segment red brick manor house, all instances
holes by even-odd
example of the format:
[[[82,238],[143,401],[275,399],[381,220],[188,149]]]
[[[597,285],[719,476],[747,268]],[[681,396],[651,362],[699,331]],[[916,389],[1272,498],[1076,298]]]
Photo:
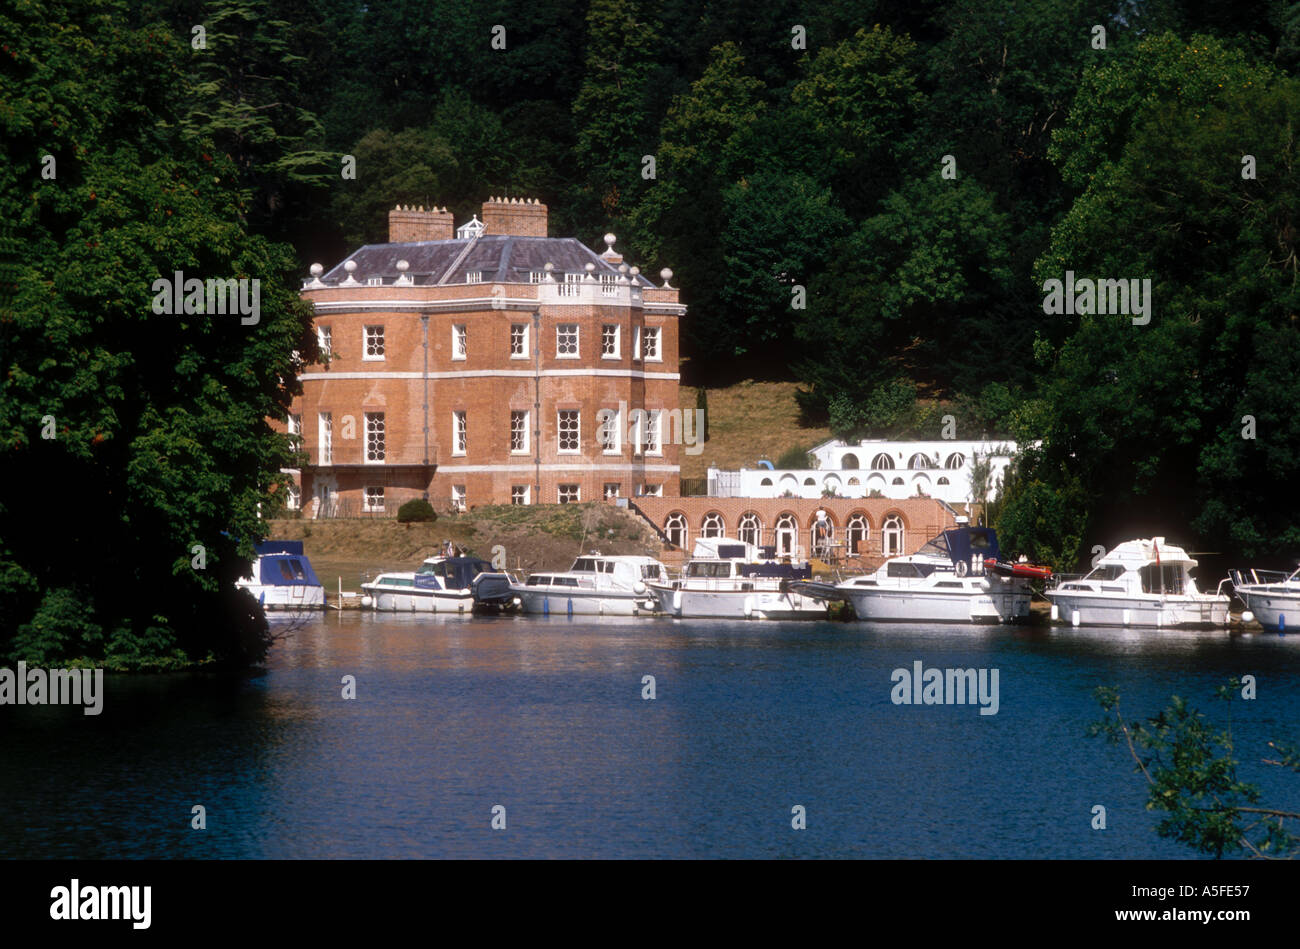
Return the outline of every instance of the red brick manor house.
[[[314,305],[322,358],[301,373],[303,393],[292,405],[289,426],[308,456],[290,503],[326,515],[391,512],[406,499],[428,497],[437,507],[488,504],[578,502],[617,496],[676,495],[679,486],[678,447],[663,429],[668,413],[678,407],[678,320],[686,313],[665,269],[659,287],[623,261],[610,234],[600,255],[575,239],[548,237],[548,208],[535,200],[502,198],[483,203],[482,213],[456,229],[447,209],[396,208],[389,213],[389,243],[365,245],[327,272],[317,263],[302,292]]]

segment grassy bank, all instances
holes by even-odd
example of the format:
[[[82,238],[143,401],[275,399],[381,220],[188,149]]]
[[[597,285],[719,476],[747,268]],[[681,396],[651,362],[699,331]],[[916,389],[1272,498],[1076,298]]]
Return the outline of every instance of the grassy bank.
[[[709,464],[726,469],[754,468],[758,459],[765,457],[775,463],[781,455],[792,449],[808,449],[832,437],[827,427],[804,426],[800,420],[800,410],[795,399],[797,384],[790,382],[759,382],[747,380],[731,386],[707,390],[708,408],[707,418],[709,438],[700,454],[691,455],[682,450],[679,455],[682,478],[704,478]],[[681,386],[679,403],[686,409],[695,408],[698,391],[695,387]]]
[[[526,571],[569,567],[575,555],[593,549],[612,554],[641,554],[658,557],[663,549],[656,534],[638,516],[600,501],[577,505],[483,506],[462,514],[443,516],[433,523],[399,524],[395,519],[271,520],[268,535],[276,539],[303,540],[305,551],[327,590],[336,590],[341,577],[344,589],[355,590],[362,576],[386,570],[414,569],[424,558],[436,554],[447,539],[486,561],[503,552],[508,570]]]

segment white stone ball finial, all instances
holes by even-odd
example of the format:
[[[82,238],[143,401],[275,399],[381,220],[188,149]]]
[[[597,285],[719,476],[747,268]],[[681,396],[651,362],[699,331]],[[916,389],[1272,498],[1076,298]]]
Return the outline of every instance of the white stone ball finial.
[[[660,275],[664,282],[663,285],[664,288],[671,288],[669,282],[673,275],[673,271],[669,268],[665,267],[660,271]]]
[[[604,235],[603,240],[612,251],[613,245],[616,241],[616,236],[611,232]]]
[[[347,273],[352,274],[356,270],[357,266],[356,262],[352,260],[348,260],[344,265],[344,268]]]
[[[319,263],[313,263],[310,267],[310,272],[313,276],[318,278],[323,272],[323,266]]]
[[[404,273],[409,269],[409,264],[407,260],[403,259],[397,262],[396,268],[399,272]]]

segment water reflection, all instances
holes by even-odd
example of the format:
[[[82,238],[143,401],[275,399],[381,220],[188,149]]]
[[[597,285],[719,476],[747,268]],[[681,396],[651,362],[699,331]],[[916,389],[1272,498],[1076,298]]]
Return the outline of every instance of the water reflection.
[[[1090,694],[1097,685],[1118,685],[1131,715],[1153,714],[1175,692],[1218,716],[1212,690],[1232,676],[1257,675],[1260,699],[1233,706],[1233,727],[1244,775],[1281,801],[1294,794],[1282,776],[1260,763],[1267,738],[1295,738],[1300,729],[1300,650],[1295,637],[1091,628],[1003,628],[815,623],[699,622],[629,618],[403,616],[350,613],[319,616],[279,641],[265,674],[232,684],[191,677],[108,678],[104,715],[89,718],[74,709],[0,707],[0,856],[179,857],[583,857],[691,856],[1178,857],[1187,852],[1154,836],[1142,786],[1125,754],[1083,734],[1099,711]],[[890,701],[890,672],[920,659],[927,667],[998,668],[1000,712],[982,717],[974,706],[899,706]],[[1105,803],[1111,829],[1091,831],[1090,808]],[[792,805],[807,807],[808,831],[790,830]],[[189,829],[193,804],[207,807],[208,830]],[[508,831],[488,827],[494,804],[507,807]],[[642,700],[644,676],[655,676],[656,699]],[[356,700],[344,700],[342,678],[355,676]]]

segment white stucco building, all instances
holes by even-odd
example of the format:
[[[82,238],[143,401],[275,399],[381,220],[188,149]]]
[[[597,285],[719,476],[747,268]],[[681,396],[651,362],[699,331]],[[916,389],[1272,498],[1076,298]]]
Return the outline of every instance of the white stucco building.
[[[996,499],[1002,478],[1018,448],[1014,442],[986,440],[897,441],[878,439],[865,439],[855,444],[837,440],[826,441],[809,452],[817,467],[804,469],[744,468],[733,472],[710,467],[708,471],[708,495],[718,497],[865,497],[876,496],[898,499],[921,496],[962,504],[978,500],[971,481],[975,459],[988,459],[990,466],[985,500]]]

